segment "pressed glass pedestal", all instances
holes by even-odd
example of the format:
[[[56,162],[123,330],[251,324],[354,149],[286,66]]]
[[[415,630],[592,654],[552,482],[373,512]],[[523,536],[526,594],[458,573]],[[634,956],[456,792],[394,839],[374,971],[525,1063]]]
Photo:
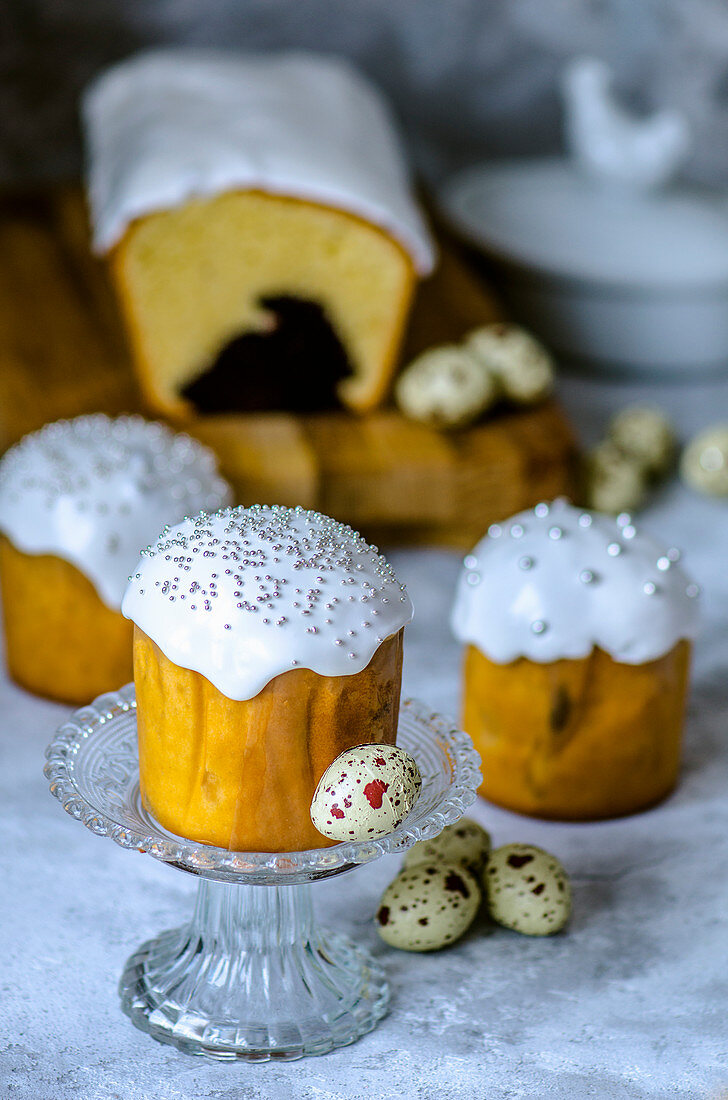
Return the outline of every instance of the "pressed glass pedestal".
[[[75,712],[58,731],[48,750],[45,771],[51,790],[67,811],[95,833],[198,876],[198,893],[191,921],[142,945],[128,960],[120,981],[121,1007],[139,1029],[187,1053],[225,1060],[286,1060],[323,1053],[352,1042],[373,1028],[387,1010],[389,991],[383,970],[365,949],[340,933],[320,928],[314,918],[311,893],[315,881],[349,871],[384,854],[406,850],[418,840],[434,837],[448,824],[455,822],[474,799],[480,781],[479,760],[468,736],[414,700],[403,702],[397,742],[415,757],[423,777],[422,791],[414,809],[397,831],[381,839],[291,853],[236,853],[180,838],[162,828],[143,807],[139,791],[135,701],[132,684]]]

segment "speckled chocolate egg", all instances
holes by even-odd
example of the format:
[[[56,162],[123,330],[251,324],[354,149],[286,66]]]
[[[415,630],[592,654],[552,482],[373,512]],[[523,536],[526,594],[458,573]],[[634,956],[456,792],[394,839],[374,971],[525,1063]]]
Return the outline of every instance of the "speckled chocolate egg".
[[[671,465],[675,449],[675,438],[672,424],[660,409],[648,406],[630,406],[617,413],[610,422],[607,435],[621,451],[639,462],[646,471],[657,476],[665,474]]]
[[[311,805],[311,820],[318,831],[329,838],[340,842],[371,839],[386,835],[398,827],[413,807],[421,787],[421,776],[415,760],[400,747],[380,744],[362,744],[340,754],[324,772],[316,789]]]
[[[489,912],[494,921],[523,934],[536,936],[553,934],[561,930],[569,919],[571,905],[571,896],[569,880],[559,860],[542,849],[531,845],[514,843],[499,848],[491,853],[483,875],[483,880]]]
[[[427,862],[447,861],[453,863],[462,863],[476,875],[480,872],[491,849],[491,838],[487,831],[471,818],[463,818],[456,823],[445,827],[441,833],[432,839],[420,841],[407,851],[404,861],[404,867],[409,868]]]
[[[553,387],[554,375],[552,359],[548,352],[530,333],[516,325],[500,322],[478,328],[469,334],[465,346],[469,352],[496,376],[505,396],[513,402],[527,405],[535,403],[546,397]]]
[[[376,927],[383,940],[391,946],[410,951],[430,951],[449,946],[462,936],[474,920],[481,901],[481,891],[476,877],[461,864],[452,862],[417,864],[401,872],[387,888],[382,896],[375,918]]]
[[[472,423],[492,405],[498,396],[498,386],[493,376],[465,349],[456,345],[445,345],[431,349],[419,356],[404,370],[395,387],[395,397],[400,409],[408,417],[439,428],[457,428]]]
[[[713,426],[700,433],[688,444],[683,452],[680,464],[680,472],[684,481],[694,489],[705,494],[718,497],[728,497],[728,424]]]

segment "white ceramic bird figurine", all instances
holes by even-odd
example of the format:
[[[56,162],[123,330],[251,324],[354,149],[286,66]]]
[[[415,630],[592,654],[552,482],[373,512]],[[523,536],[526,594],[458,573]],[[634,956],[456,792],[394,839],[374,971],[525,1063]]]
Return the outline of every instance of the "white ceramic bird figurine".
[[[612,88],[612,72],[604,62],[594,58],[584,57],[573,60],[566,68],[562,76],[566,137],[572,155],[587,172],[603,180],[615,182],[642,190],[657,188],[672,178],[684,160],[689,144],[689,129],[686,119],[676,111],[664,109],[644,118],[633,115],[616,100]]]

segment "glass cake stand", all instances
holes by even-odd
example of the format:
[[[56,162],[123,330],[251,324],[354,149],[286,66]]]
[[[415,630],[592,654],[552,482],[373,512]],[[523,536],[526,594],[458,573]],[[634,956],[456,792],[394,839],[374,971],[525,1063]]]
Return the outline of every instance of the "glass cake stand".
[[[373,1028],[386,1012],[390,991],[382,968],[362,946],[341,934],[318,927],[312,910],[311,884],[437,835],[445,826],[458,820],[474,799],[480,781],[479,758],[468,736],[414,699],[402,704],[397,742],[416,758],[424,783],[412,813],[396,831],[380,839],[289,853],[233,852],[180,838],[161,827],[143,806],[140,798],[134,688],[131,684],[75,712],[58,731],[48,749],[45,771],[51,791],[67,811],[93,832],[198,876],[199,884],[192,920],[143,944],[128,960],[120,981],[122,1009],[140,1030],[187,1053],[223,1060],[287,1060],[326,1052],[350,1043]]]

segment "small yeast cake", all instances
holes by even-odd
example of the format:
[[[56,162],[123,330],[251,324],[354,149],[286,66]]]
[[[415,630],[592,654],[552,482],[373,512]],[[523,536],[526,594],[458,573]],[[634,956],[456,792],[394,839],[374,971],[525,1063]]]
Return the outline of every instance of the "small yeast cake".
[[[547,818],[582,819],[616,816],[646,807],[668,794],[677,780],[692,640],[697,632],[697,587],[678,566],[680,554],[637,529],[625,513],[615,519],[558,502],[541,504],[492,527],[464,562],[452,618],[454,635],[464,644],[463,723],[482,756],[484,781],[480,792],[490,800],[517,811]]]
[[[330,407],[341,402],[356,410],[370,410],[386,395],[416,279],[433,268],[431,240],[411,193],[402,152],[387,106],[366,79],[342,60],[300,52],[247,56],[179,48],[144,53],[107,70],[86,92],[83,107],[87,139],[90,202],[96,251],[108,254],[145,397],[153,409],[171,416],[267,408],[306,410]]]
[[[311,823],[309,809],[322,773],[341,752],[363,743],[395,744],[401,679],[403,629],[413,613],[409,598],[387,561],[355,531],[324,515],[301,509],[257,506],[197,515],[166,531],[144,554],[125,592],[122,610],[135,623],[134,660],[142,795],[146,806],[164,826],[181,836],[234,850],[283,851],[321,847],[330,844]]]
[[[154,539],[165,516],[172,522],[202,508],[217,509],[230,503],[230,488],[217,472],[214,454],[195,440],[137,416],[109,417],[97,414],[51,424],[25,438],[7,452],[0,463],[0,574],[8,667],[13,678],[28,690],[70,703],[83,704],[130,681],[132,673],[132,630],[120,611],[122,597],[141,550]]]

